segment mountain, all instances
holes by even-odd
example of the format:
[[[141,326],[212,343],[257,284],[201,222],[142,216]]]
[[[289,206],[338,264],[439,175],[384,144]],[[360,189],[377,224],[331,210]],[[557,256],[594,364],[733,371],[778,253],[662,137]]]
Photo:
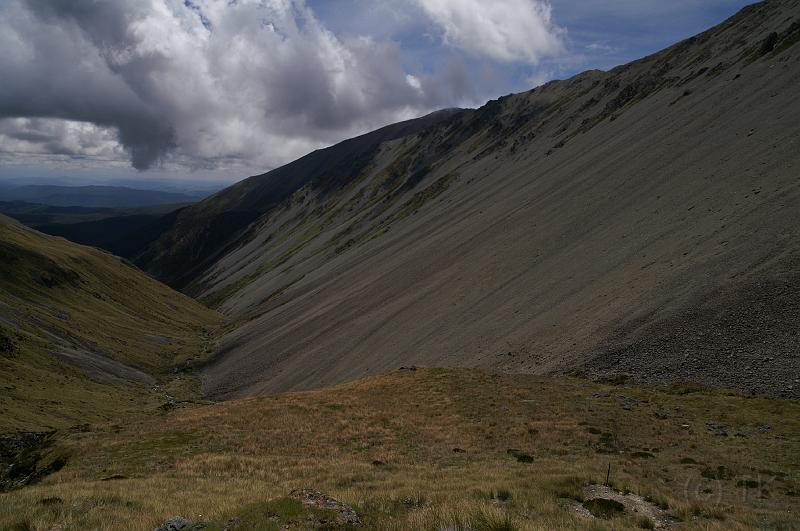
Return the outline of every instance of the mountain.
[[[244,232],[256,220],[280,208],[305,188],[311,188],[324,194],[333,194],[357,177],[359,172],[369,165],[382,144],[417,134],[458,114],[459,110],[443,110],[418,119],[391,125],[378,130],[340,143],[333,148],[318,150],[295,161],[265,174],[241,181],[201,202],[194,208],[178,213],[170,219],[165,219],[161,233],[141,251],[137,261],[157,276],[175,287],[182,287],[204,271],[222,255],[228,246],[248,237]]]
[[[118,208],[187,203],[195,202],[208,195],[203,192],[182,193],[153,190],[143,190],[125,187],[93,185],[84,186],[29,185],[0,189],[0,201],[22,201],[60,207]]]
[[[409,363],[544,373],[572,372],[618,378],[691,380],[798,398],[797,322],[800,225],[800,182],[797,178],[800,107],[796,103],[800,66],[800,2],[787,0],[756,3],[716,27],[655,54],[607,72],[593,71],[495,100],[476,110],[452,110],[388,127],[310,154],[282,168],[247,179],[163,220],[160,234],[133,257],[148,272],[225,312],[234,322],[204,374],[206,391],[214,397],[233,397],[329,385]]]
[[[15,431],[48,430],[148,411],[155,412],[170,396],[189,397],[192,379],[183,371],[201,357],[211,334],[220,321],[219,316],[196,302],[157,282],[122,260],[105,252],[42,234],[0,214],[0,390],[0,433]]]
[[[76,243],[98,247],[117,255],[125,257],[139,249],[150,233],[151,226],[160,227],[160,218],[187,205],[183,204],[174,204],[121,208],[85,207],[63,207],[16,201],[4,202],[0,200],[0,212],[44,233],[66,238]]]

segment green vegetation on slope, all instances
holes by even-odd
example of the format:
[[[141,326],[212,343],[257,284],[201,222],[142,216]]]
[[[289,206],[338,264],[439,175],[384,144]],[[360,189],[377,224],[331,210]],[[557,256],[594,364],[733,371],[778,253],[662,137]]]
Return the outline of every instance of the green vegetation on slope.
[[[629,491],[685,529],[789,528],[798,516],[792,512],[800,486],[800,405],[795,402],[741,396],[693,387],[642,387],[603,385],[576,379],[559,379],[522,375],[490,375],[476,370],[418,369],[393,372],[333,388],[186,408],[126,425],[96,425],[84,433],[63,435],[54,443],[59,450],[74,456],[64,468],[34,486],[0,495],[0,527],[18,525],[42,530],[65,522],[69,527],[149,530],[177,514],[215,530],[235,521],[245,529],[295,528],[322,515],[301,507],[289,497],[293,489],[312,488],[352,506],[368,529],[619,529],[653,526],[643,512],[620,511],[617,502],[589,499],[592,491],[601,489],[611,464],[610,483],[619,496]],[[610,517],[587,520],[588,511]]]
[[[180,397],[189,392],[191,382],[171,374],[173,368],[184,368],[202,357],[219,318],[215,313],[150,278],[118,258],[96,249],[81,246],[28,229],[0,216],[0,433],[12,431],[54,429],[97,420],[163,403],[167,392]]]

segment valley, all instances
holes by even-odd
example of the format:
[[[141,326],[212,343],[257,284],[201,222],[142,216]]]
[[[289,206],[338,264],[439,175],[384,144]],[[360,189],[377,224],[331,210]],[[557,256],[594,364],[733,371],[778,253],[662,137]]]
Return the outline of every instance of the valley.
[[[39,233],[0,215],[0,369],[0,433],[51,431],[89,422],[107,421],[121,414],[153,412],[166,401],[158,386],[181,398],[195,398],[199,396],[195,378],[190,374],[191,362],[201,361],[222,318],[189,298],[174,292],[113,255]]]
[[[478,108],[451,108],[392,124],[311,153],[210,195],[93,187],[89,190],[23,187],[1,204],[0,235],[0,530],[401,529],[484,531],[558,529],[795,529],[800,505],[800,143],[800,0],[773,0],[754,4],[709,30],[639,60],[605,71],[593,70],[490,101]]]

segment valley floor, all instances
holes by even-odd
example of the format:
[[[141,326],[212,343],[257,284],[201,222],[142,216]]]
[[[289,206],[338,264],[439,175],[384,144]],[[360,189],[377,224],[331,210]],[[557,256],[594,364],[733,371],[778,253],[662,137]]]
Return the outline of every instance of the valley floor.
[[[67,465],[34,485],[0,494],[0,529],[152,529],[178,515],[210,529],[346,528],[356,526],[385,529],[613,529],[663,526],[684,529],[789,529],[797,525],[800,487],[800,404],[793,401],[748,397],[731,392],[688,386],[639,387],[522,375],[494,375],[474,370],[410,368],[326,389],[181,408],[125,423],[96,425],[58,435],[48,451],[66,457]],[[309,488],[341,501],[316,506],[302,503],[323,497],[300,489]],[[610,490],[602,487],[610,474]]]

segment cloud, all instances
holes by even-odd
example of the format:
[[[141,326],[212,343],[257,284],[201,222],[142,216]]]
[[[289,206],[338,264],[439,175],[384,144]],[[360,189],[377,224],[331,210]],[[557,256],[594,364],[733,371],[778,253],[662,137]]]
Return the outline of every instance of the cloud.
[[[484,57],[503,62],[517,62],[537,64],[542,58],[559,54],[563,51],[562,37],[564,30],[553,23],[550,4],[541,0],[417,0],[429,17],[442,29],[445,42],[453,46],[463,49],[476,56]]]
[[[66,120],[39,118],[15,118],[0,121],[0,144],[19,154],[35,157],[45,155],[66,156],[72,158],[83,158],[87,156],[105,159],[116,159],[124,155],[113,130],[96,126],[90,123]]]
[[[469,78],[445,70],[441,75],[406,71],[407,59],[397,43],[358,36],[339,37],[328,30],[302,0],[107,0],[99,3],[93,0],[8,0],[0,6],[0,68],[4,81],[0,86],[0,153],[53,153],[74,156],[127,157],[135,168],[144,170],[162,162],[206,169],[220,164],[267,168],[284,163],[313,149],[384,124],[414,116],[470,98],[474,94]],[[109,146],[109,135],[115,133],[117,146]]]
[[[587,45],[586,48],[591,51],[601,53],[613,53],[618,51],[618,48],[601,42],[594,42]]]
[[[441,107],[474,106],[498,94],[522,90],[553,77],[565,77],[585,68],[606,68],[648,53],[722,19],[748,0],[677,0],[670,2],[618,0],[336,0],[0,0],[0,166],[49,162],[89,165],[92,160],[107,166],[131,165],[142,170],[156,166],[175,171],[215,168],[237,174],[270,169],[312,150],[388,123],[420,115]]]

